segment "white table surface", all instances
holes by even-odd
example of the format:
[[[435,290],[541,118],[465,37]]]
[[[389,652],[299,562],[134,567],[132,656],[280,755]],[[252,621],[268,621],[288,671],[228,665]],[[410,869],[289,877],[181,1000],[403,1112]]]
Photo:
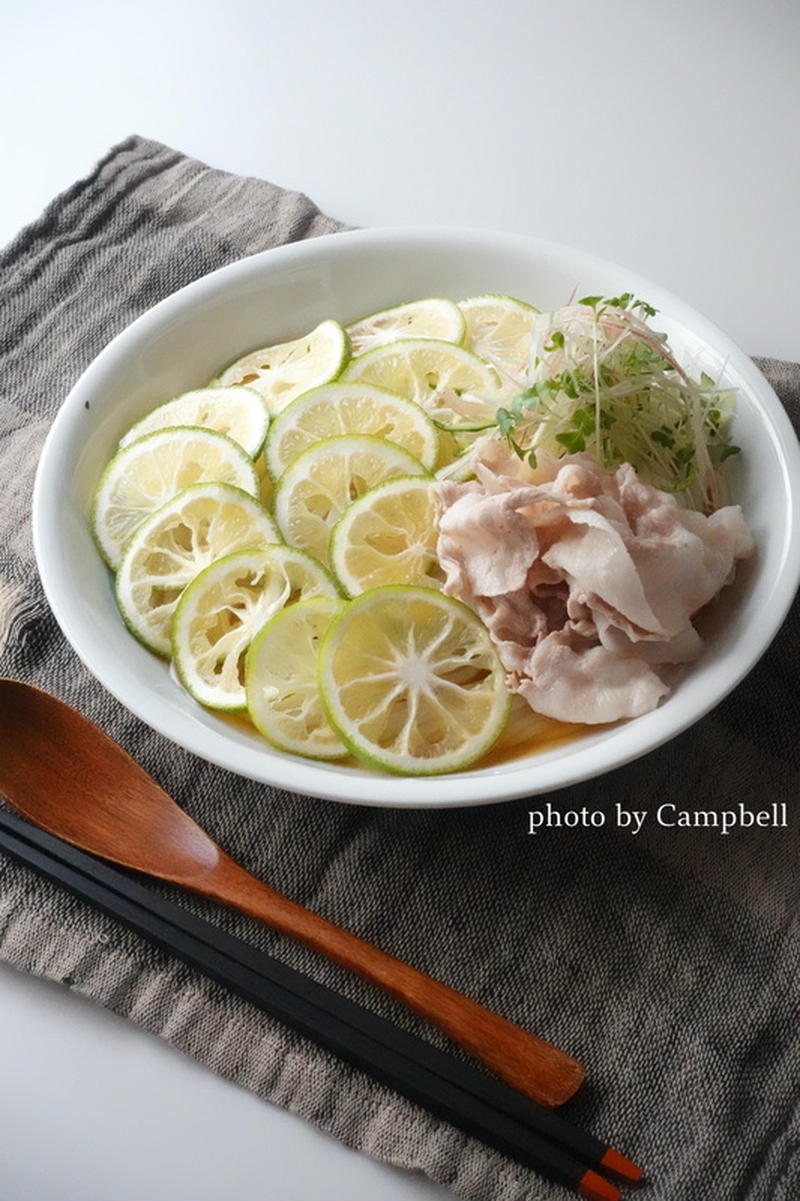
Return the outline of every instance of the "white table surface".
[[[747,352],[799,358],[798,283],[800,276],[800,7],[792,0],[674,0],[669,6],[611,0],[554,4],[547,0],[407,0],[401,5],[306,0],[305,4],[151,0],[117,7],[91,0],[67,5],[31,0],[5,19],[0,49],[0,119],[4,128],[0,240],[5,242],[117,141],[134,132],[154,137],[211,164],[304,190],[333,216],[361,225],[453,224],[492,227],[554,238],[616,260],[670,288],[718,322]],[[448,1195],[425,1181],[354,1154],[305,1124],[211,1075],[148,1035],[50,984],[21,976],[2,965],[0,972],[0,1201],[226,1201],[266,1197],[290,1201],[420,1201]]]

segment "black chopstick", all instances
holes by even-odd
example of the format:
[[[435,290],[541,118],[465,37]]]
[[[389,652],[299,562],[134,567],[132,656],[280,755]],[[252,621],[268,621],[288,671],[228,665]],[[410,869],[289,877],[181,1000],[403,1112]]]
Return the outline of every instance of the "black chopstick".
[[[52,878],[239,995],[417,1103],[507,1155],[590,1197],[617,1198],[620,1191],[592,1170],[596,1167],[608,1168],[636,1180],[641,1174],[635,1165],[594,1137],[499,1082],[427,1043],[197,917],[138,883],[125,872],[76,849],[0,808],[0,846],[32,868]]]

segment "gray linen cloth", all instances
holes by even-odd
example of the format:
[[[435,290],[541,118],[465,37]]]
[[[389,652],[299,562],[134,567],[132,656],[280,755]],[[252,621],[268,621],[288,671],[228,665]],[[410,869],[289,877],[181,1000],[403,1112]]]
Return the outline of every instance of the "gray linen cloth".
[[[214,170],[151,141],[133,137],[112,150],[90,175],[56,200],[3,254],[2,377],[0,381],[0,674],[26,679],[59,695],[108,730],[237,860],[290,896],[573,1052],[588,1064],[588,1083],[564,1111],[643,1163],[650,1179],[638,1195],[657,1201],[794,1201],[800,1194],[800,884],[797,811],[799,631],[796,608],[758,668],[714,712],[674,742],[627,767],[552,798],[559,808],[652,808],[657,800],[717,809],[788,802],[790,828],[734,831],[668,830],[650,824],[636,839],[613,826],[527,835],[529,802],[445,812],[371,810],[332,804],[248,783],[191,757],[134,719],[88,675],[62,637],[44,601],[33,564],[29,515],[34,466],[49,425],[71,384],[111,337],[156,301],[212,269],[264,248],[341,229],[302,195]],[[569,1195],[354,1071],[34,875],[0,856],[0,956],[18,968],[58,981],[150,1030],[220,1074],[315,1123],[352,1147],[427,1175],[470,1201],[542,1201]],[[184,896],[184,904],[435,1042],[439,1037],[369,986],[245,918]],[[800,411],[800,367],[763,360],[762,364],[796,421]]]

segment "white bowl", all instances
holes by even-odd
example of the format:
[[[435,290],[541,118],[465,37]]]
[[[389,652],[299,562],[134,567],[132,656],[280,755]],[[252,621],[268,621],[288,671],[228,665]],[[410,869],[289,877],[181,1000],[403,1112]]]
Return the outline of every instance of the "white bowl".
[[[790,605],[800,575],[800,453],[784,409],[758,370],[714,325],[666,291],[620,267],[568,248],[534,239],[485,231],[405,228],[335,234],[265,252],[216,271],[161,302],[112,341],[75,385],[54,423],[41,457],[34,497],[34,539],[39,570],[49,602],[66,637],[91,671],[127,708],[177,744],[207,760],[254,780],[339,801],[386,806],[455,806],[485,803],[557,789],[606,772],[663,744],[709,711],[742,679],[768,646]],[[738,393],[735,438],[745,452],[735,460],[734,491],[755,536],[757,552],[714,606],[706,651],[668,699],[655,711],[615,728],[592,733],[572,743],[495,766],[439,777],[404,779],[347,766],[314,762],[279,752],[248,731],[199,708],[174,680],[166,664],[150,654],[126,632],[115,604],[111,578],[95,550],[87,527],[87,512],[97,480],[123,432],[155,404],[204,383],[225,364],[252,347],[300,335],[328,316],[345,323],[393,303],[427,295],[462,297],[491,291],[516,295],[544,308],[559,307],[575,294],[617,294],[628,290],[658,307],[658,324],[684,359],[716,376],[721,372]]]

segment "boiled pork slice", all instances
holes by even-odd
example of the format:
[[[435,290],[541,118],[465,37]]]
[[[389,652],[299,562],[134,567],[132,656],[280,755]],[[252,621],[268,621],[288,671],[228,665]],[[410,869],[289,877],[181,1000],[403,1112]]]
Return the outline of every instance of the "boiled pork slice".
[[[668,687],[648,665],[638,658],[622,656],[603,646],[594,645],[564,629],[548,634],[536,648],[529,660],[529,675],[522,678],[517,689],[534,711],[559,720],[590,724],[613,722],[623,717],[639,716],[653,709],[669,691]]]
[[[476,443],[475,480],[466,483],[442,482],[436,486],[440,503],[438,555],[446,576],[444,591],[469,603],[487,624],[507,672],[510,687],[521,694],[536,711],[559,720],[598,723],[638,716],[655,707],[670,690],[661,667],[696,659],[703,645],[690,619],[732,579],[735,561],[752,553],[752,538],[738,506],[723,508],[708,517],[683,508],[674,497],[642,482],[629,464],[607,473],[585,454],[555,460],[543,455],[534,470],[492,437]]]

